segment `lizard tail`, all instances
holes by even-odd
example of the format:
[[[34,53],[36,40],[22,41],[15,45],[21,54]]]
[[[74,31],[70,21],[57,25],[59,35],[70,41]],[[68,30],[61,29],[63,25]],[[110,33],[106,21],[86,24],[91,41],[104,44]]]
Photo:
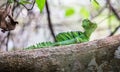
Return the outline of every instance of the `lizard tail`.
[[[51,47],[55,44],[53,43],[49,41],[50,42],[44,42],[38,43],[34,45],[30,46],[24,49],[26,50],[31,49],[35,49],[48,47]]]

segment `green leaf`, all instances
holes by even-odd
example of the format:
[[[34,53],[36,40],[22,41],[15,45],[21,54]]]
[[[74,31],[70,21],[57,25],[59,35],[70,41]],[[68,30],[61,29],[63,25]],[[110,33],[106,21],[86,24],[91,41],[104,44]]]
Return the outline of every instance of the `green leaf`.
[[[74,14],[75,12],[73,8],[68,8],[67,10],[66,8],[65,16],[70,16]]]
[[[84,7],[83,6],[80,10],[80,16],[81,14],[84,18],[88,18],[90,15],[89,11]]]
[[[22,0],[18,3],[21,4],[31,4],[31,2],[24,0]]]
[[[13,3],[15,1],[13,0],[8,0],[9,3]]]
[[[40,10],[40,12],[42,12],[44,8],[46,0],[36,0],[36,3],[38,7]]]
[[[99,9],[100,8],[100,4],[96,1],[98,0],[91,0],[92,5],[95,9]]]

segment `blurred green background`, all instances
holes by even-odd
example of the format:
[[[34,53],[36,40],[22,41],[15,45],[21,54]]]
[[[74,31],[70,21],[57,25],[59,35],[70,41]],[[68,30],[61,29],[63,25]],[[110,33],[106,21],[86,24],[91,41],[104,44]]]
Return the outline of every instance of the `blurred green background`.
[[[83,29],[81,26],[81,22],[82,20],[87,18],[91,20],[92,22],[96,22],[98,25],[97,29],[96,30],[92,35],[90,40],[100,39],[103,38],[114,35],[119,34],[120,32],[119,28],[120,24],[120,4],[120,0],[51,0],[47,0],[50,14],[50,18],[53,30],[53,32],[55,35],[61,32],[74,31],[79,31],[79,30],[83,31]],[[25,7],[21,5],[17,7],[16,8],[14,11],[14,17],[19,23],[16,27],[16,29],[10,32],[9,38],[6,36],[8,36],[8,32],[4,33],[0,32],[0,36],[1,46],[0,44],[1,51],[5,51],[7,47],[9,51],[10,50],[18,50],[28,46],[31,45],[35,44],[39,42],[48,41],[54,41],[53,36],[50,29],[48,19],[48,13],[46,7],[44,7],[42,12],[40,12],[40,11],[37,4],[35,4],[33,8],[33,9],[28,11]],[[7,1],[5,0],[1,0],[0,3],[1,6],[3,4]],[[26,4],[27,9],[28,8],[32,6],[32,4]],[[27,0],[31,2],[34,0]],[[115,11],[114,12],[112,8],[114,8]],[[110,3],[108,2],[110,1]],[[115,14],[116,13],[118,14]]]

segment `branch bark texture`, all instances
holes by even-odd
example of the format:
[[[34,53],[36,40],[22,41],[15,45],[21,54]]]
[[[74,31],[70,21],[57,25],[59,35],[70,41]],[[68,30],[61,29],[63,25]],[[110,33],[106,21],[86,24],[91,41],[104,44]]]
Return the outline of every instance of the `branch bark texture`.
[[[119,72],[120,66],[119,64],[120,60],[114,58],[114,53],[116,49],[120,46],[120,35],[116,35],[118,36],[114,36],[103,39],[92,41],[84,43],[69,45],[56,47],[50,48],[38,49],[22,51],[2,52],[0,54],[0,72],[92,72],[102,70],[105,72],[112,70],[114,72]]]

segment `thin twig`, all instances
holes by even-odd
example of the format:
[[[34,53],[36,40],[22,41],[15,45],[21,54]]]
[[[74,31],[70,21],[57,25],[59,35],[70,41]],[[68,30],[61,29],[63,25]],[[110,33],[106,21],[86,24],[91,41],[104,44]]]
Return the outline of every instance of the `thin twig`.
[[[8,46],[10,34],[10,30],[7,35],[6,47],[6,51],[8,51]]]
[[[111,5],[110,0],[107,0],[108,6],[109,4],[109,9],[111,10],[118,20],[120,20],[120,16],[119,15],[113,6]],[[108,36],[110,36],[114,35],[120,27],[120,25],[118,26],[117,26],[113,32]]]
[[[114,35],[120,27],[120,25],[118,26],[117,26],[113,32],[108,36],[110,36]]]
[[[111,5],[110,0],[107,0],[109,7],[118,20],[120,20],[120,16],[119,15],[113,6]]]
[[[92,16],[92,19],[94,19],[100,15],[101,15],[101,13],[105,10],[106,6],[105,6],[101,8],[96,15]]]
[[[33,2],[31,3],[33,3],[31,8],[27,8],[22,2],[21,5],[29,11],[30,10],[32,10],[35,4],[35,0],[33,0]],[[17,2],[19,5],[19,1],[15,0],[13,1]]]
[[[54,41],[56,41],[54,32],[51,20],[50,12],[47,0],[46,1],[46,5],[45,3],[47,13],[48,23],[51,33],[54,39]]]

